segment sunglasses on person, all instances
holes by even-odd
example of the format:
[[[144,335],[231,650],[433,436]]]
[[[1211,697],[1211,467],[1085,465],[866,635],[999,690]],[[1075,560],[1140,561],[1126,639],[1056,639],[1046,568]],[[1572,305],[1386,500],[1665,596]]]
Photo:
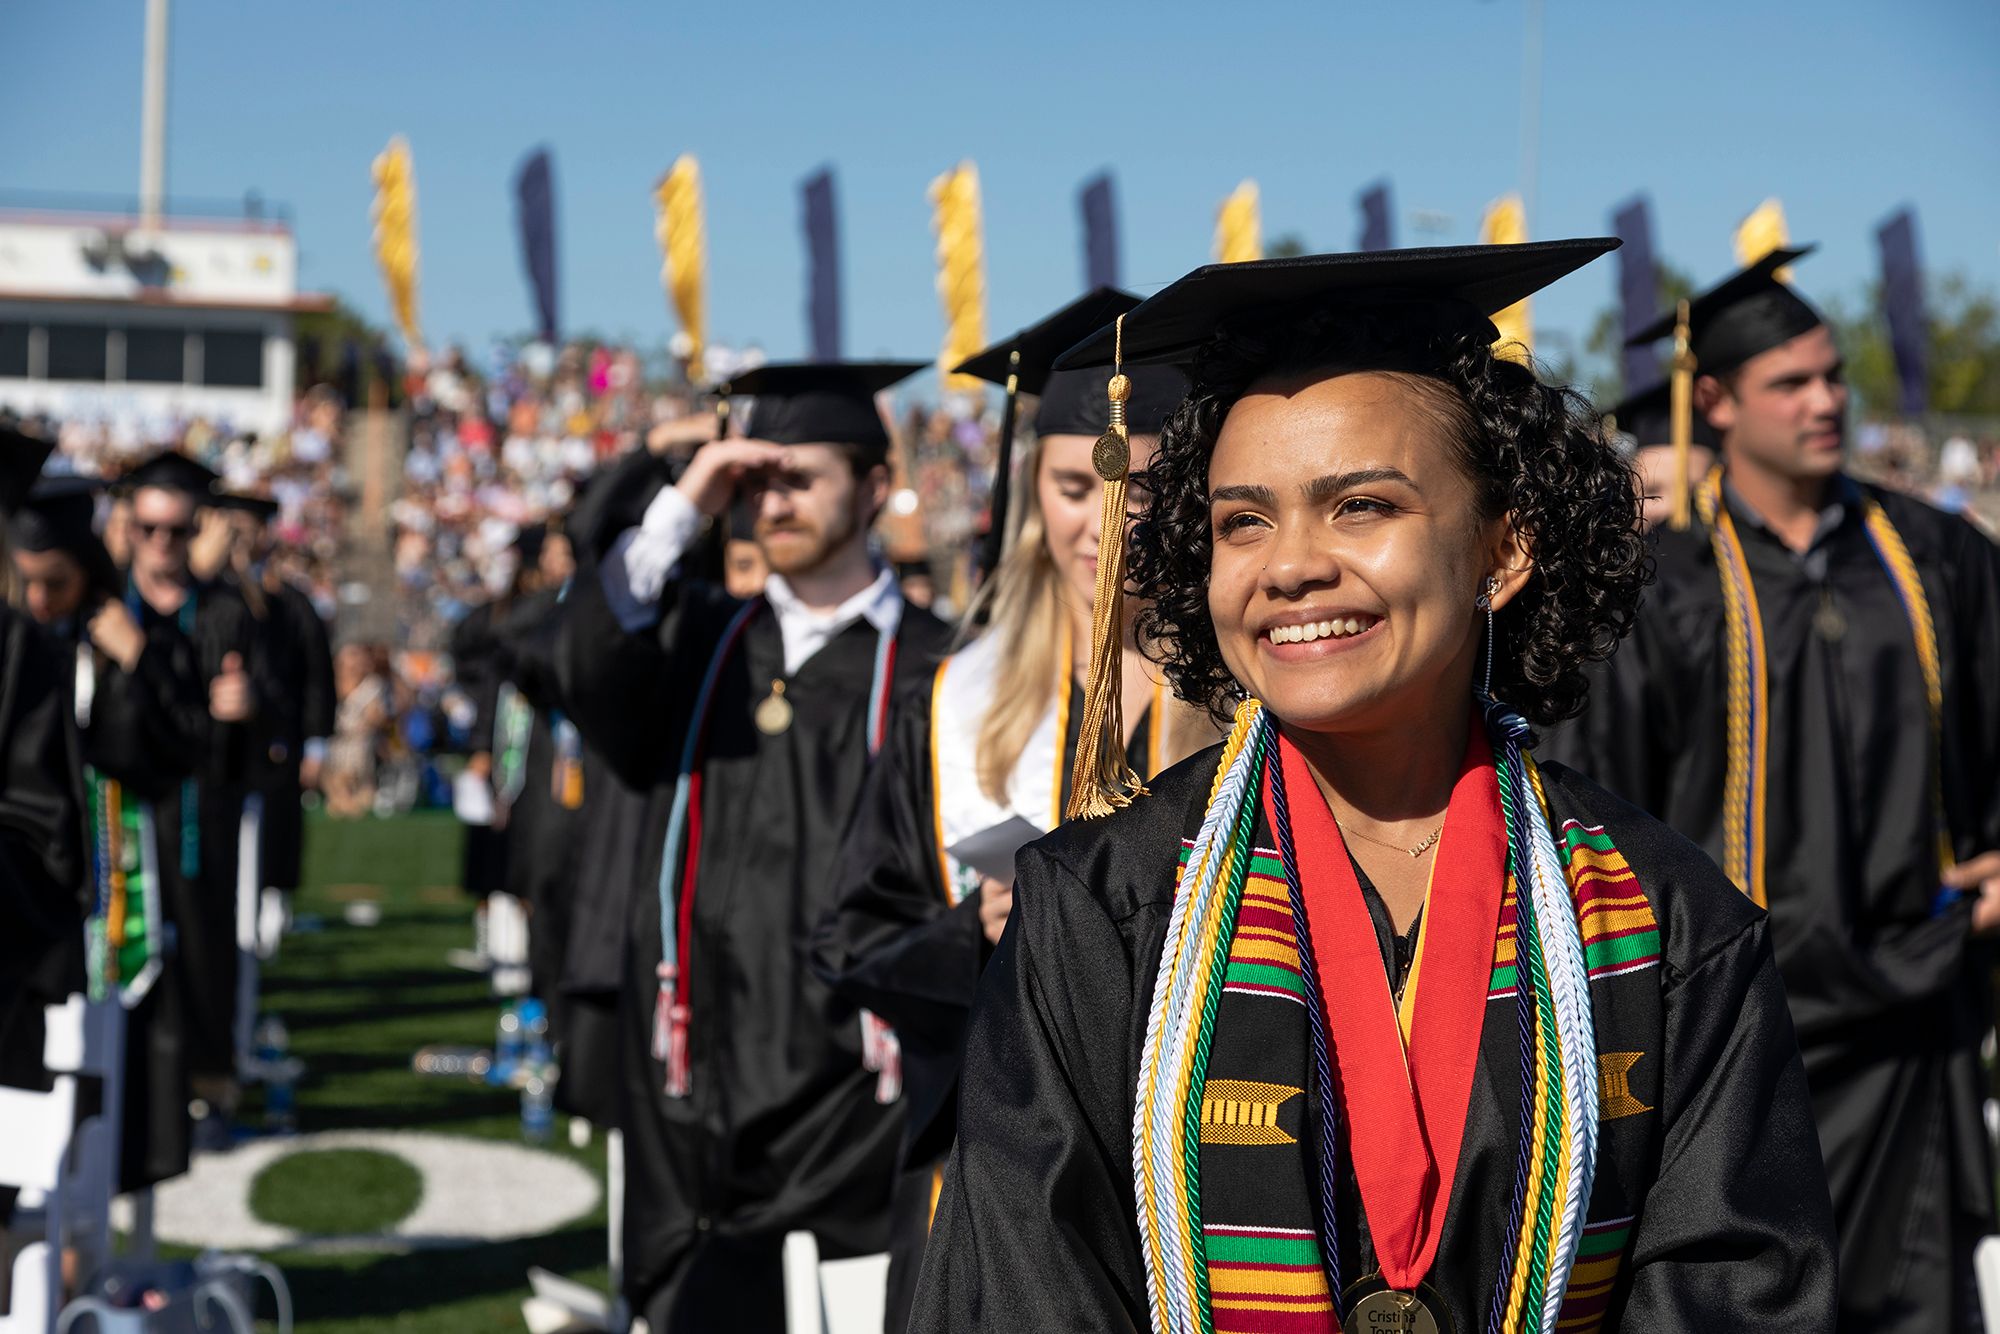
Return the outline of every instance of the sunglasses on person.
[[[135,520],[135,528],[141,538],[149,540],[160,536],[172,541],[185,541],[191,538],[195,531],[193,525],[183,524],[155,523]]]

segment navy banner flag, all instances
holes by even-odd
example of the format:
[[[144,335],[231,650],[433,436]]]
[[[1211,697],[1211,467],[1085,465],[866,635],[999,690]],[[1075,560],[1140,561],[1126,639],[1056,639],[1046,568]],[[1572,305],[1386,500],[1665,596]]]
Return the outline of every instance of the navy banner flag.
[[[1928,408],[1927,377],[1928,326],[1917,247],[1915,215],[1907,206],[1883,223],[1876,233],[1881,254],[1884,308],[1900,385],[1900,411],[1909,416],[1921,416]]]
[[[1384,180],[1371,186],[1360,195],[1358,201],[1362,218],[1361,230],[1356,249],[1363,252],[1386,251],[1394,248],[1392,215],[1388,182]]]
[[[1079,198],[1084,234],[1084,285],[1086,290],[1120,286],[1120,255],[1112,177],[1105,171],[1082,186]]]
[[[522,163],[514,182],[524,267],[530,284],[537,317],[537,335],[544,343],[556,344],[559,330],[553,185],[550,155],[546,149],[538,149]]]
[[[805,180],[802,185],[803,225],[807,250],[807,320],[809,359],[820,363],[842,359],[842,320],[840,267],[833,170],[827,166]]]
[[[1623,243],[1617,255],[1623,338],[1629,338],[1657,319],[1659,301],[1658,276],[1655,267],[1650,202],[1645,195],[1636,195],[1612,213],[1613,232]],[[1633,394],[1654,386],[1663,376],[1658,349],[1651,344],[1623,347],[1622,386],[1624,394]]]

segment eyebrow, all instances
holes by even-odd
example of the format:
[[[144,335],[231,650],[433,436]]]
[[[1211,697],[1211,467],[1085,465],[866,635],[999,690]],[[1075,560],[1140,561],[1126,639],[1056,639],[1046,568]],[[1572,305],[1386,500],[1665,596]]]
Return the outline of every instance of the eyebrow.
[[[1308,503],[1317,504],[1356,487],[1382,482],[1398,482],[1420,491],[1415,482],[1400,470],[1392,467],[1376,467],[1320,476],[1309,481],[1302,488]],[[1239,501],[1257,505],[1274,506],[1277,502],[1276,494],[1271,488],[1259,485],[1240,485],[1216,489],[1209,497],[1210,504]]]

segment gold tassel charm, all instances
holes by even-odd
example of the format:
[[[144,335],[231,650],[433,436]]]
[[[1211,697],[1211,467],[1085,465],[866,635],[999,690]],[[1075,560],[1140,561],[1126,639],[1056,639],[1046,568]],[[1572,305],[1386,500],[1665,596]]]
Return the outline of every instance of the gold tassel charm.
[[[1145,789],[1128,762],[1124,747],[1122,649],[1126,499],[1130,449],[1125,405],[1131,390],[1130,380],[1122,372],[1122,314],[1115,325],[1113,374],[1109,384],[1109,426],[1093,448],[1093,466],[1104,483],[1097,579],[1093,605],[1091,656],[1066,818],[1097,818],[1124,806]]]
[[[1693,386],[1696,361],[1690,347],[1690,302],[1684,298],[1678,305],[1670,383],[1670,422],[1673,459],[1671,508],[1669,522],[1671,529],[1682,531],[1689,527],[1692,478],[1688,476],[1692,441]]]

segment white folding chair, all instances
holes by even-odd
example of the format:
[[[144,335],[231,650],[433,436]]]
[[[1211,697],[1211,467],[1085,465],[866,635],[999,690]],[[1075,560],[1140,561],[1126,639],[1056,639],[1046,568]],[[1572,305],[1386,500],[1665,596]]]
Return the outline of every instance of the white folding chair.
[[[0,1125],[7,1129],[0,1137],[0,1183],[19,1188],[16,1219],[39,1210],[42,1238],[25,1246],[14,1263],[11,1310],[0,1318],[0,1334],[47,1334],[62,1299],[63,1226],[69,1174],[69,1150],[75,1136],[78,1074],[83,1063],[85,1001],[73,995],[65,1005],[47,1007],[44,1062],[52,1077],[52,1089],[46,1092],[0,1087]]]
[[[807,1230],[788,1233],[782,1249],[788,1334],[878,1334],[884,1325],[889,1258],[886,1253],[832,1261],[821,1261],[815,1236]]]
[[[2000,1332],[2000,1236],[1987,1236],[1977,1243],[1974,1255],[1976,1283],[1985,1329],[1991,1332]]]
[[[262,795],[254,792],[244,799],[238,832],[238,870],[236,892],[237,983],[234,1041],[236,1069],[245,1083],[264,1075],[257,1061],[254,1040],[260,992],[261,955],[259,933],[259,919],[262,906]]]

